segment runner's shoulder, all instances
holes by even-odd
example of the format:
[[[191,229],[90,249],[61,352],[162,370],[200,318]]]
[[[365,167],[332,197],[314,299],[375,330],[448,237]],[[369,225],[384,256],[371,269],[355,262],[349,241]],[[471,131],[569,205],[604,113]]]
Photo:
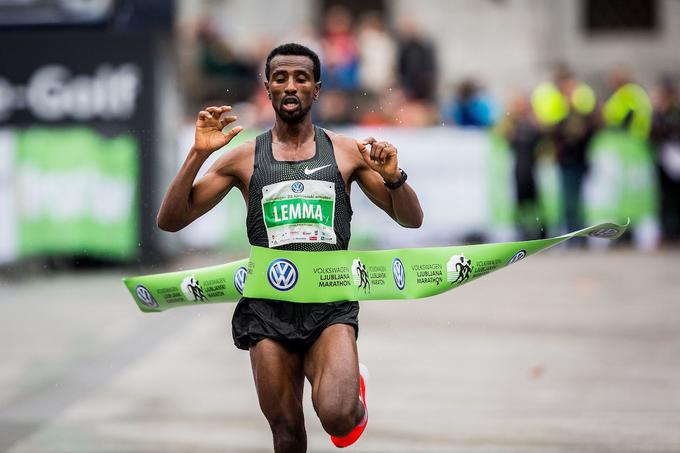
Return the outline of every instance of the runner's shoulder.
[[[361,156],[358,152],[357,143],[356,139],[343,134],[337,133],[324,128],[324,130],[330,138],[337,156],[341,156],[349,158],[361,160]]]
[[[235,157],[246,157],[249,155],[254,155],[256,144],[256,139],[251,139],[245,141],[232,149],[227,153],[232,155]]]
[[[248,140],[225,152],[218,158],[217,163],[219,169],[229,173],[237,167],[244,166],[252,167],[254,161],[255,147],[255,141],[253,138],[252,140]]]

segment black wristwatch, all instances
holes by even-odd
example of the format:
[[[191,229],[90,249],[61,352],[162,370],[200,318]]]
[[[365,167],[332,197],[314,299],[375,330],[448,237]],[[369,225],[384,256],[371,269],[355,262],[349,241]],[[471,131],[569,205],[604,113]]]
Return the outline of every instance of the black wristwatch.
[[[390,190],[394,190],[400,187],[405,183],[407,179],[407,175],[404,171],[404,170],[400,168],[400,173],[401,173],[400,177],[396,182],[392,182],[384,181],[384,185]]]

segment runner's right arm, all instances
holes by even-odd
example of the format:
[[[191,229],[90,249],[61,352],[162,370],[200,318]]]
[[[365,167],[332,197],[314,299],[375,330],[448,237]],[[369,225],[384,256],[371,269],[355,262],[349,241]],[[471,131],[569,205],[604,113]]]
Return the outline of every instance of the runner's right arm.
[[[174,232],[180,230],[211,209],[227,194],[232,187],[241,183],[232,170],[238,152],[238,148],[221,156],[200,180],[194,183],[199,170],[207,158],[215,151],[226,145],[243,129],[238,125],[225,134],[221,130],[236,120],[237,116],[222,116],[232,108],[230,106],[210,107],[198,113],[196,124],[195,141],[184,163],[166,191],[157,216],[157,224],[162,230]]]

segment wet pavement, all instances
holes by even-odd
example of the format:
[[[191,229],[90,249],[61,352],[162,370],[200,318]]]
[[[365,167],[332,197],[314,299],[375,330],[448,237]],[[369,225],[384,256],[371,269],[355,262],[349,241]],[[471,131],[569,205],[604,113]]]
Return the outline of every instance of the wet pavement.
[[[366,433],[350,452],[624,451],[680,451],[680,250],[647,255],[619,249],[604,253],[559,251],[530,258],[454,291],[428,300],[362,303],[359,354],[372,373],[367,395],[370,417]],[[233,347],[229,327],[233,304],[181,308],[158,314],[141,314],[120,282],[121,271],[27,277],[16,282],[0,280],[0,451],[17,452],[271,452],[271,434],[258,406],[250,372],[248,354]],[[305,395],[309,452],[335,451],[310,407],[308,386]],[[195,266],[216,263],[208,258]]]

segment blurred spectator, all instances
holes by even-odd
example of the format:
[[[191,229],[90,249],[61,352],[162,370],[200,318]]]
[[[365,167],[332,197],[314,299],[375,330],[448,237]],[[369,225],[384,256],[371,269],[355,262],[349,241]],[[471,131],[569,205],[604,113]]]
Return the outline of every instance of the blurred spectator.
[[[325,65],[325,61],[326,59],[323,52],[323,46],[320,37],[315,28],[308,24],[307,24],[294,28],[291,32],[282,42],[291,42],[298,43],[307,47],[314,51],[320,58],[322,65]],[[267,54],[264,54],[265,60]],[[270,46],[270,51],[273,46]]]
[[[397,48],[395,40],[387,32],[382,19],[378,12],[370,11],[361,17],[357,38],[359,49],[359,77],[362,88],[374,94],[379,94],[394,85],[395,79]]]
[[[597,127],[597,123],[595,111],[596,103],[592,89],[587,85],[577,80],[566,66],[559,66],[556,72],[554,83],[541,85],[534,91],[532,102],[537,116],[542,122],[556,152],[556,160],[560,171],[564,220],[568,231],[574,231],[583,227],[583,184],[587,169],[586,152]]]
[[[536,123],[528,96],[518,93],[511,98],[508,104],[508,113],[499,124],[499,130],[506,138],[515,157],[515,166],[514,171],[517,205],[517,221],[523,240],[530,240],[542,238],[544,234],[538,222],[538,200],[536,184],[534,175],[536,163],[536,152],[539,143],[542,139],[542,135]]]
[[[318,118],[314,117],[313,119],[326,127],[336,126],[351,123],[355,112],[352,111],[353,105],[351,101],[353,98],[341,90],[335,89],[324,90],[322,84],[322,90],[318,101],[319,105],[317,110]]]
[[[327,12],[325,19],[323,35],[321,41],[325,60],[322,65],[322,78],[325,89],[356,90],[358,86],[358,64],[359,60],[356,42],[352,30],[352,18],[350,12],[344,7],[340,5],[334,5]]]
[[[201,87],[201,99],[203,103],[215,100],[223,101],[228,98],[230,102],[236,102],[248,99],[252,94],[258,80],[256,76],[257,72],[254,62],[243,58],[236,54],[225,38],[224,40],[210,20],[203,20],[198,25],[196,31],[196,37],[199,48],[199,57],[202,79],[199,83]]]
[[[669,240],[680,241],[680,96],[674,82],[671,77],[665,77],[661,82],[655,93],[654,104],[654,111],[651,137],[656,153],[656,158],[661,190],[661,221],[664,237]]]
[[[465,127],[487,127],[493,125],[495,118],[495,107],[490,97],[486,94],[475,80],[471,79],[465,79],[459,85],[454,98],[449,105],[445,106],[444,118],[458,125]]]
[[[437,66],[434,48],[431,42],[425,38],[416,24],[408,19],[401,24],[399,38],[397,72],[401,84],[409,98],[422,101],[431,102],[435,101],[437,72]]]

